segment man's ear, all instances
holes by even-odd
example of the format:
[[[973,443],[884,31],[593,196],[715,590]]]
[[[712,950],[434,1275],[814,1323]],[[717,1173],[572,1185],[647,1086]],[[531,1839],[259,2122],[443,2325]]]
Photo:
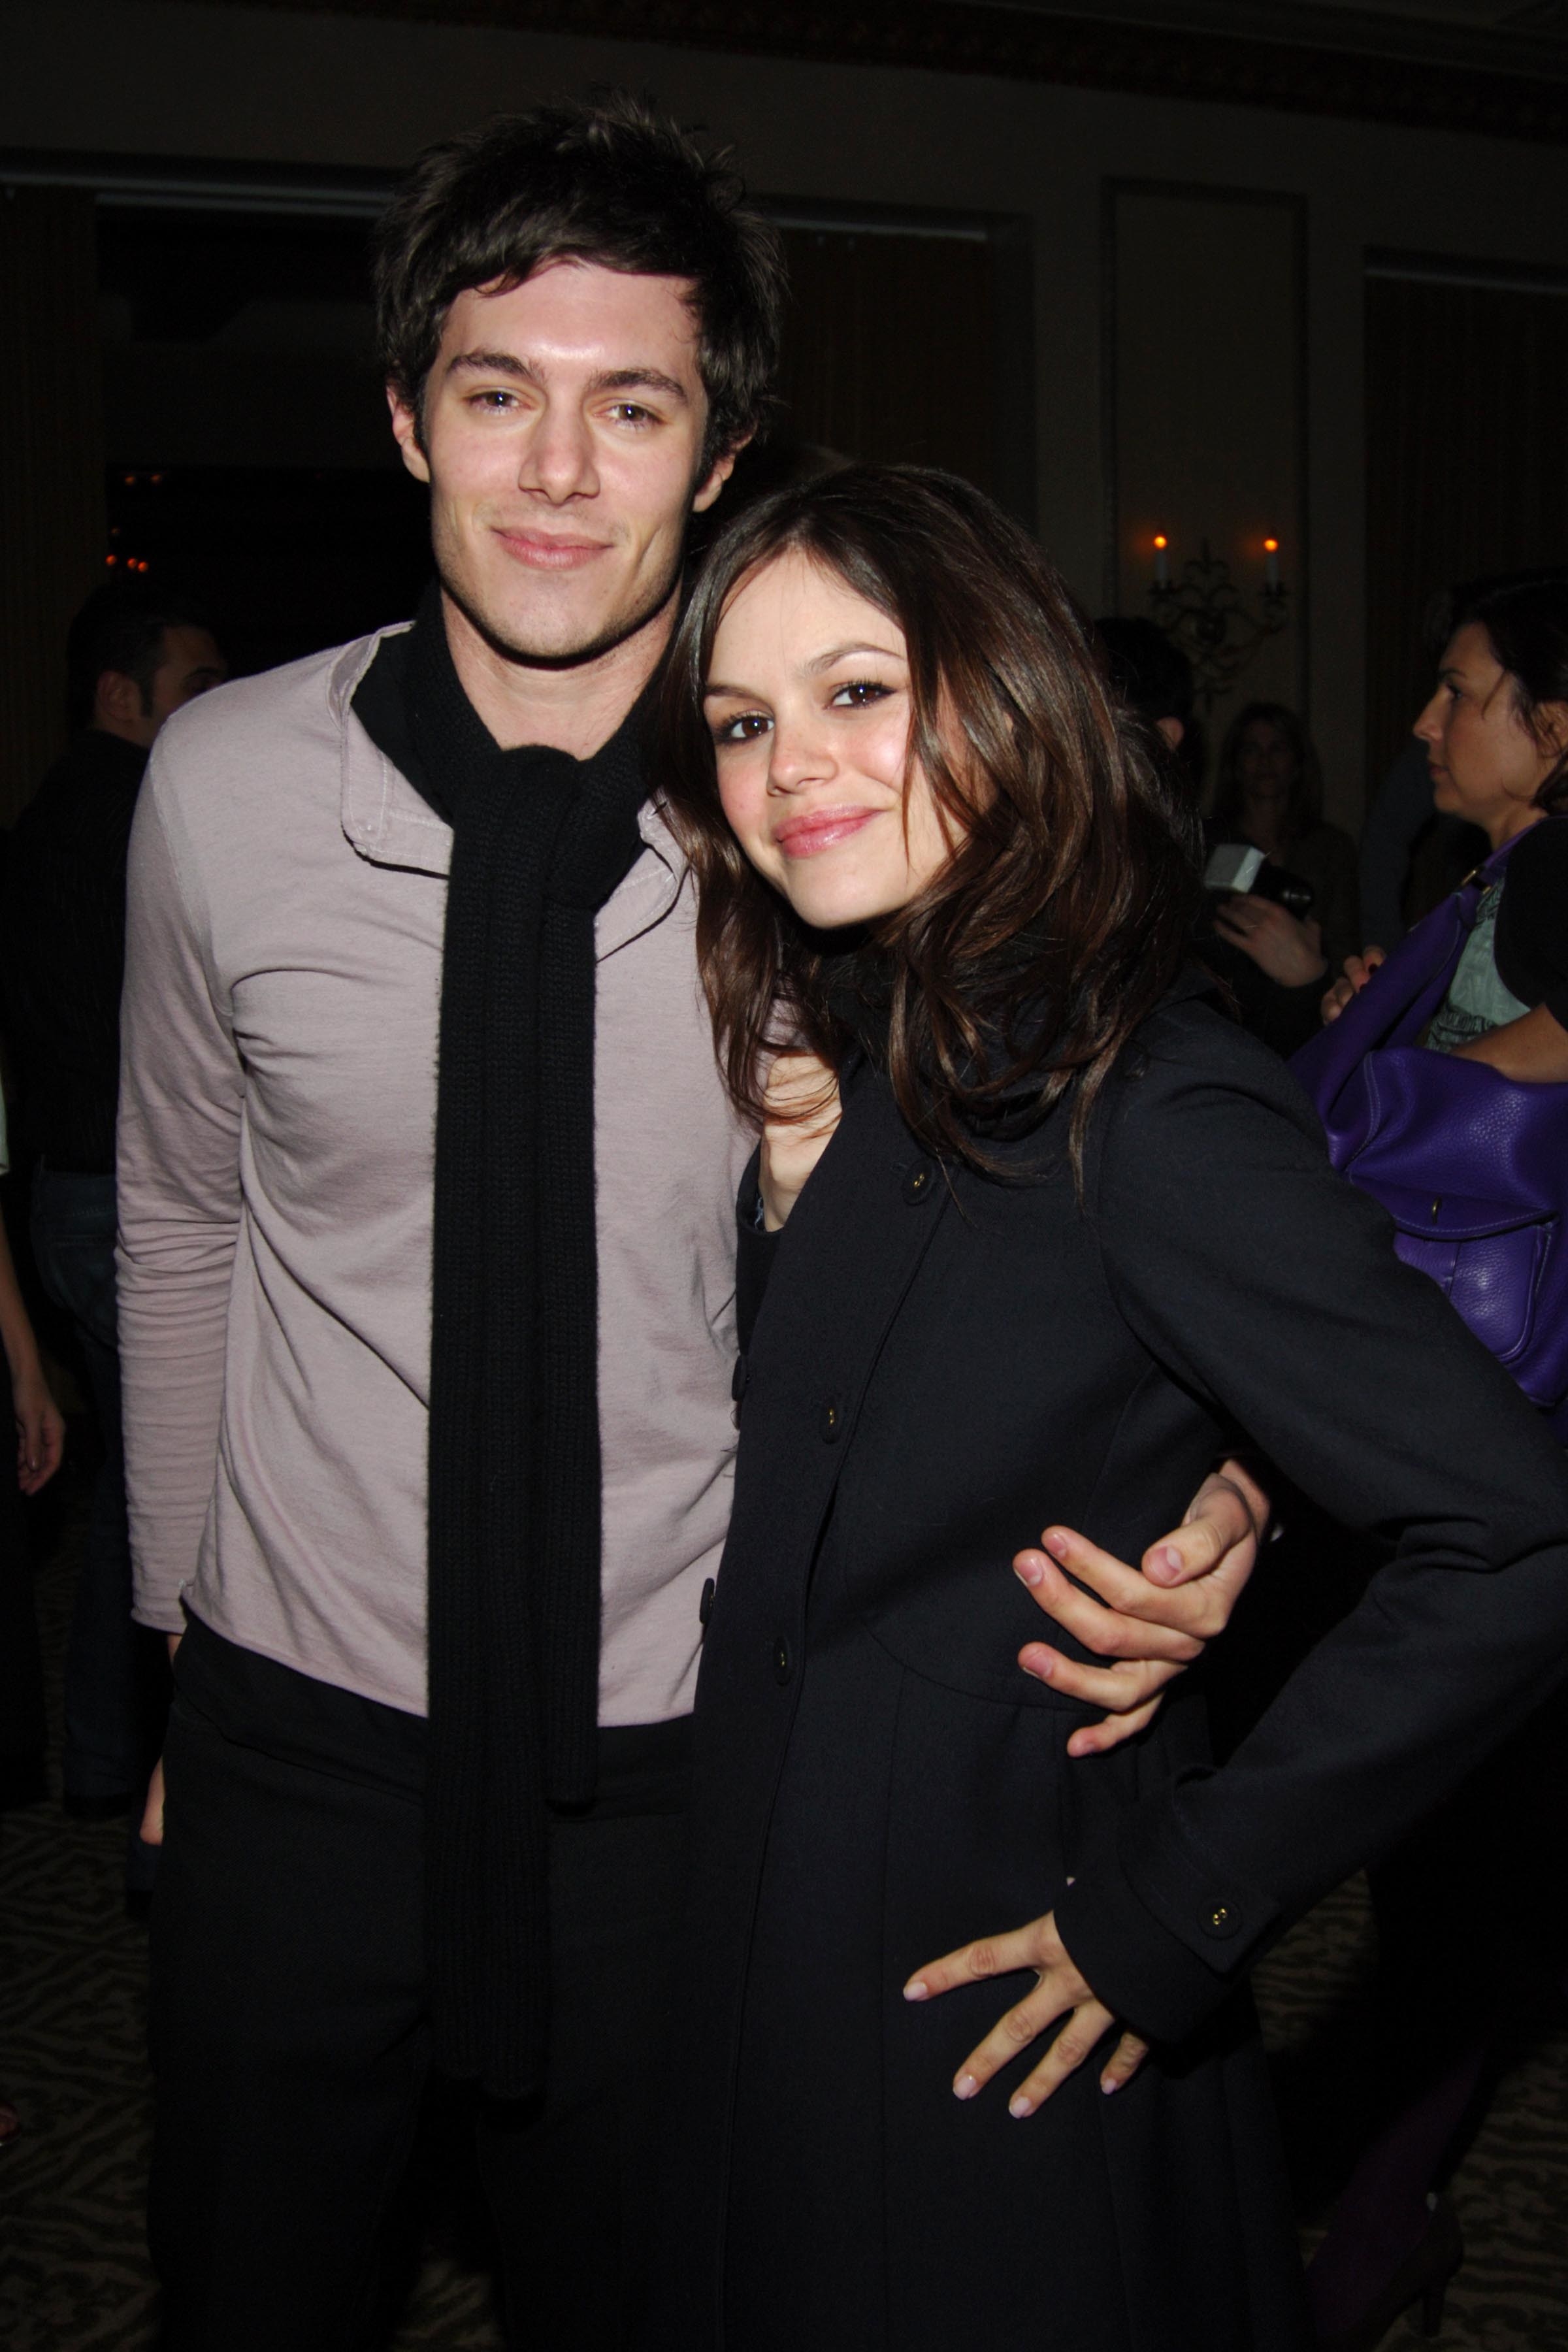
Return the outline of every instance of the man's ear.
[[[431,479],[430,467],[422,444],[418,412],[408,404],[396,386],[389,384],[385,387],[394,434],[406,467],[416,479],[427,485]]]
[[[741,438],[723,455],[718,458],[692,500],[692,512],[703,513],[715,502],[732,472],[738,457],[752,436],[749,433]]]
[[[93,698],[93,724],[102,730],[130,737],[146,719],[141,688],[130,675],[117,670],[105,669],[96,681]]]
[[[1186,730],[1184,722],[1173,715],[1160,717],[1154,723],[1156,731],[1173,752],[1178,750],[1184,739]]]

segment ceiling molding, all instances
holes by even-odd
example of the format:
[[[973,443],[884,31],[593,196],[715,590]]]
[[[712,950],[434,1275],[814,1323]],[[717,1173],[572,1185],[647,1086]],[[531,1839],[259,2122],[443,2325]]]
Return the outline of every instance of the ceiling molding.
[[[1355,53],[1323,44],[1257,38],[994,5],[989,0],[864,0],[850,7],[822,0],[334,0],[329,9],[307,0],[245,0],[279,11],[552,33],[831,63],[915,68],[1371,121],[1551,143],[1568,143],[1568,85],[1549,76],[1493,72],[1409,57]],[[232,5],[235,0],[192,0],[197,6]]]

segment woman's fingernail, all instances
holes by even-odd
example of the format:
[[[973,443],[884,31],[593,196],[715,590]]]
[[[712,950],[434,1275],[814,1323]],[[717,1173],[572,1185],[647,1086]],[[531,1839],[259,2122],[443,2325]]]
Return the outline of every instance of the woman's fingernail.
[[[1058,1559],[1065,1559],[1068,1550],[1068,1538],[1061,1530],[1052,1530],[1043,1538],[1044,1548]]]
[[[1027,1586],[1037,1587],[1043,1577],[1043,1566],[1037,1556],[1026,1554],[1021,1556],[1014,1562],[1016,1573]]]
[[[980,2086],[976,2079],[965,2073],[957,2078],[953,2086],[955,2096],[961,2100],[967,2100],[974,2096]]]
[[[923,1980],[916,1978],[906,1984],[903,1990],[903,1998],[910,2001],[919,2001],[929,1998],[929,1988]]]
[[[1120,2084],[1117,2078],[1110,2076],[1101,2079],[1100,2086],[1103,2095],[1108,2096],[1112,2095],[1120,2088]]]
[[[1009,2114],[1016,2118],[1026,2117],[1034,2112],[1034,2102],[1021,2091],[1015,2095],[1009,2104]]]

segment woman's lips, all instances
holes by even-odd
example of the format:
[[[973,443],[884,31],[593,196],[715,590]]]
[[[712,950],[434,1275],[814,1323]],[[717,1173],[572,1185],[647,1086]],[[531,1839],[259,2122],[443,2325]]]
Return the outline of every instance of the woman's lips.
[[[774,843],[787,858],[804,858],[816,854],[855,835],[882,812],[874,808],[862,806],[817,811],[790,819],[774,831]]]

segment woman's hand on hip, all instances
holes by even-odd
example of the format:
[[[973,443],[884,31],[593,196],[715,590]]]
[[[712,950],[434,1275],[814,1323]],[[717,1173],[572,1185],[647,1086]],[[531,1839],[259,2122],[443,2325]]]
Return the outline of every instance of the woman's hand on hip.
[[[920,1969],[904,1987],[904,1998],[911,2002],[936,1997],[959,1986],[1025,1969],[1036,1972],[1035,1988],[1009,2010],[963,2064],[952,2086],[960,2099],[972,2098],[1060,2018],[1068,2020],[1009,2103],[1009,2113],[1020,2118],[1032,2115],[1090,2055],[1117,2022],[1077,1970],[1056,1929],[1053,1914],[1016,1931],[973,1943]],[[1148,2043],[1125,2032],[1099,2075],[1102,2092],[1112,2093],[1131,2078],[1148,2054]]]
[[[773,1065],[766,1088],[759,1181],[766,1231],[776,1232],[783,1226],[837,1126],[842,1111],[835,1075],[815,1055],[808,1054],[781,1055]]]
[[[1231,1459],[1206,1478],[1191,1503],[1181,1527],[1151,1545],[1135,1569],[1063,1526],[1046,1528],[1040,1549],[1027,1549],[1014,1559],[1015,1570],[1044,1612],[1107,1664],[1085,1664],[1042,1642],[1027,1643],[1017,1658],[1022,1670],[1068,1695],[1108,1710],[1102,1721],[1074,1731],[1067,1749],[1075,1759],[1109,1751],[1144,1728],[1159,1709],[1165,1688],[1223,1632],[1251,1574],[1269,1511],[1268,1498],[1242,1465]]]

